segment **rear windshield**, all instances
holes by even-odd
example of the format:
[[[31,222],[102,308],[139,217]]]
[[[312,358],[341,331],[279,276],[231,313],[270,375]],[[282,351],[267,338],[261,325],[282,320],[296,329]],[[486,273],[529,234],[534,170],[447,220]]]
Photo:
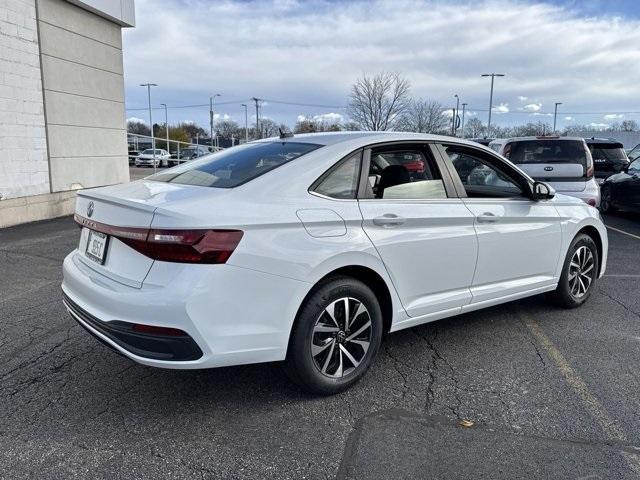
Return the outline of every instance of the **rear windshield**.
[[[592,156],[594,160],[606,160],[615,161],[626,160],[627,158],[626,154],[621,144],[593,144],[589,146]]]
[[[261,143],[252,143],[230,148],[214,154],[204,156],[196,160],[148,177],[149,180],[172,183],[222,188],[232,188],[247,182],[264,174],[288,162],[319,148],[322,145],[290,142],[275,142]]]
[[[577,140],[529,140],[508,143],[505,147],[505,151],[504,155],[514,163],[519,164],[536,164],[565,163],[580,164],[587,168],[587,154],[584,147],[584,142]]]

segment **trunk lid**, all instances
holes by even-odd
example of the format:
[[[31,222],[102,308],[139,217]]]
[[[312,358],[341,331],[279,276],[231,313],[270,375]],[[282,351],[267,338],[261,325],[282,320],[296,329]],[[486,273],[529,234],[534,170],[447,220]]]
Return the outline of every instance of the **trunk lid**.
[[[569,192],[579,192],[584,190],[586,186],[586,179],[581,179],[584,175],[584,168],[581,164],[561,163],[551,163],[547,164],[518,164],[521,169],[535,180],[550,183],[558,186],[555,190]]]
[[[198,203],[202,204],[203,197],[215,197],[220,189],[190,186],[141,180],[136,182],[80,191],[77,198],[75,213],[85,219],[78,248],[80,260],[94,271],[122,284],[141,289],[142,284],[153,264],[154,260],[140,253],[113,236],[108,236],[102,263],[87,251],[93,222],[109,226],[148,229],[153,225],[156,212],[159,208],[168,205],[174,208],[185,203],[190,204],[178,210],[189,212]],[[173,225],[166,225],[169,229]]]

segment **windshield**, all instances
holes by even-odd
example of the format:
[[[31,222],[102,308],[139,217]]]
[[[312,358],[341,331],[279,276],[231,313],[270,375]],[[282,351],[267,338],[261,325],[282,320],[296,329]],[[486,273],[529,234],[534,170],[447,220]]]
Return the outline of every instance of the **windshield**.
[[[150,176],[149,180],[172,183],[223,188],[232,188],[247,182],[264,174],[286,163],[321,147],[321,145],[290,142],[262,142],[258,143],[251,143],[231,148],[214,154],[204,156],[196,160],[172,169]]]
[[[154,150],[152,149],[147,149],[143,151],[142,154],[147,155],[152,155],[154,154]],[[157,150],[156,148],[155,153],[157,155],[161,154],[161,150]]]
[[[617,144],[595,144],[589,145],[592,154],[593,160],[606,160],[615,161],[626,160],[627,158],[626,154],[621,144]]]
[[[640,144],[635,147],[629,152],[628,157],[631,160],[636,160],[634,159],[640,158]]]
[[[533,140],[510,142],[505,147],[504,156],[510,159],[513,163],[520,164],[535,164],[564,163],[579,164],[585,167],[587,166],[587,153],[584,147],[584,142],[577,140],[553,140],[542,139],[538,140]]]

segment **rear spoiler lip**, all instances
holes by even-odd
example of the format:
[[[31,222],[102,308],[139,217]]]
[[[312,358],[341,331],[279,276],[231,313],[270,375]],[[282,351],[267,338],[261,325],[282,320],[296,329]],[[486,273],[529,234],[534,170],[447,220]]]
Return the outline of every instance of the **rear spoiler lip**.
[[[153,214],[159,208],[156,206],[149,205],[145,203],[127,199],[125,198],[119,198],[112,196],[89,190],[77,192],[78,196],[88,199],[96,199],[115,206],[123,206],[132,208],[132,209],[144,211]]]

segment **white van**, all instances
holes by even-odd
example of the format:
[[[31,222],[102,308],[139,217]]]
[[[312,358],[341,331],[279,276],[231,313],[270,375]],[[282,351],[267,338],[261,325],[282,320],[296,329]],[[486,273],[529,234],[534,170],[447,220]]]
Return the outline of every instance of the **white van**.
[[[594,165],[592,157],[584,139],[576,137],[539,136],[535,137],[519,137],[500,140],[502,144],[493,149],[511,161],[536,180],[551,184],[558,192],[579,198],[591,206],[598,207],[600,203],[600,189],[594,177]]]

